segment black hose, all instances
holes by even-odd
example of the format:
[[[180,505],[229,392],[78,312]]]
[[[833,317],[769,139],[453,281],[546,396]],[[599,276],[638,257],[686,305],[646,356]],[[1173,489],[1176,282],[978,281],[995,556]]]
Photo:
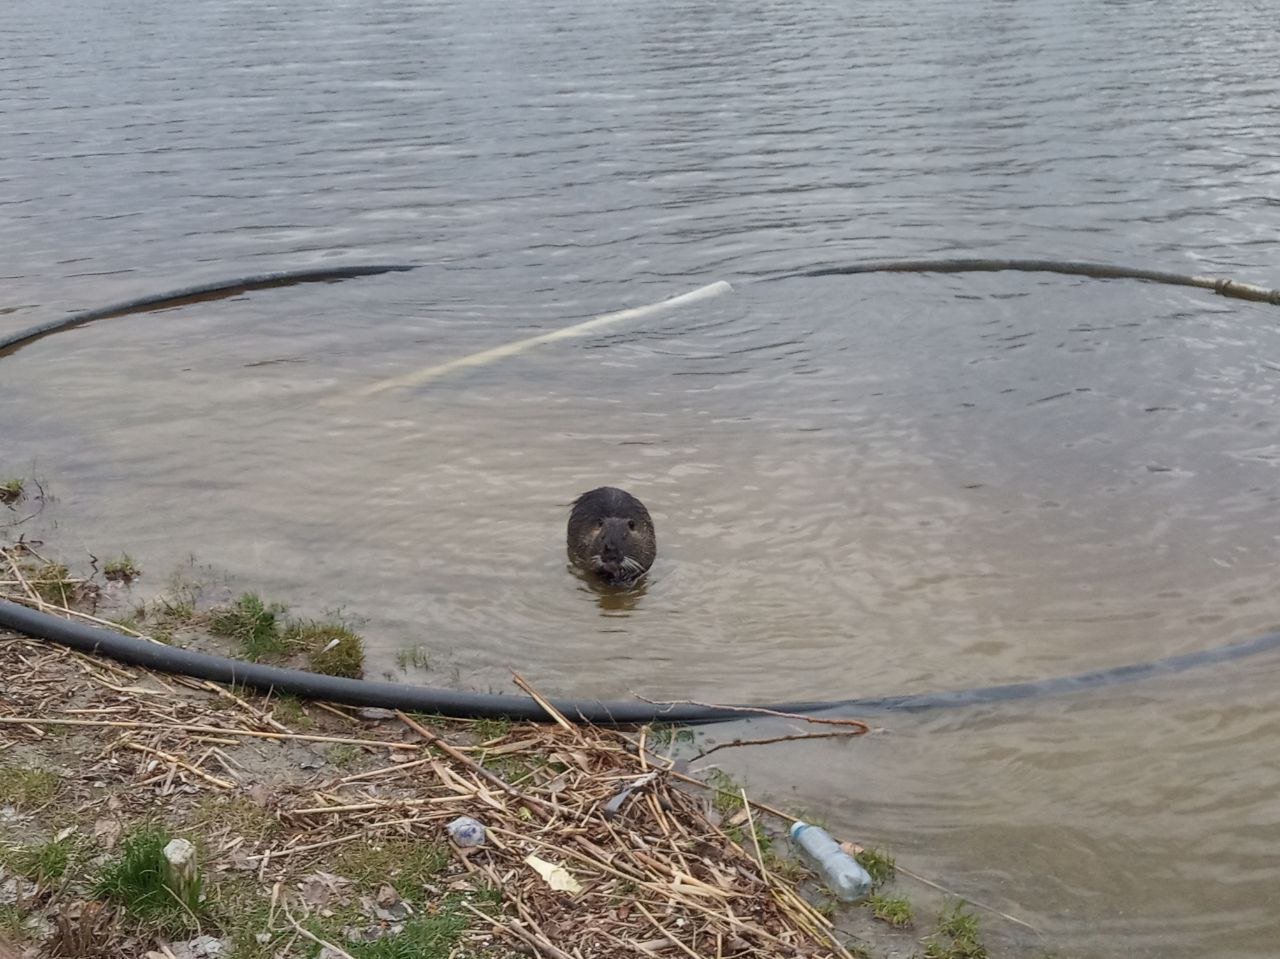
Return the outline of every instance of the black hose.
[[[313,282],[334,282],[352,278],[416,269],[415,265],[398,265],[327,267],[267,273],[228,281],[214,281],[164,293],[144,296],[58,318],[6,335],[0,335],[0,357],[12,354],[20,348],[48,335],[70,329],[96,320],[173,307],[195,302],[224,298],[248,291]]]
[[[511,695],[469,693],[435,688],[334,677],[300,670],[251,663],[140,640],[114,631],[85,625],[0,600],[0,626],[88,653],[105,656],[131,665],[218,682],[356,706],[370,706],[459,717],[546,721],[548,714],[533,700]],[[1280,630],[1248,641],[1151,661],[1044,680],[937,693],[721,707],[687,703],[670,704],[551,698],[553,706],[571,720],[604,725],[626,725],[650,722],[693,724],[740,719],[754,711],[855,714],[888,711],[919,711],[1007,702],[1045,695],[1059,695],[1182,672],[1197,667],[1229,661],[1280,647]]]
[[[943,260],[926,260],[871,261],[842,265],[835,265],[768,276],[767,280],[890,272],[941,273],[1018,271],[1025,272],[1045,272],[1105,279],[1132,279],[1211,290],[1220,295],[1280,306],[1280,291],[1224,278],[1183,274],[1132,267],[1083,261],[1064,261],[1029,259],[958,258]]]

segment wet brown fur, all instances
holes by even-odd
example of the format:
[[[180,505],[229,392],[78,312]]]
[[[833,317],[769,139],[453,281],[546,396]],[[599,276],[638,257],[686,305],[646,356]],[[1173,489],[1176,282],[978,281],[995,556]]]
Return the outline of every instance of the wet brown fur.
[[[612,487],[601,487],[582,494],[573,504],[568,522],[567,541],[569,557],[572,563],[612,585],[629,585],[649,569],[656,555],[656,537],[651,517],[642,503],[628,492]]]

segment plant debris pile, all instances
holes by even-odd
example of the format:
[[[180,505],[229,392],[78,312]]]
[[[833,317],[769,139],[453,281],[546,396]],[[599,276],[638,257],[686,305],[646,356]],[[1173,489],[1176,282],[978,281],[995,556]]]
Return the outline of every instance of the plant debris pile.
[[[561,722],[544,725],[455,721],[244,695],[207,683],[127,668],[9,634],[0,634],[5,693],[0,702],[0,793],[0,933],[51,955],[177,955],[175,942],[190,955],[325,956],[537,955],[583,959],[623,955],[829,957],[850,955],[832,936],[831,922],[795,892],[795,866],[772,860],[746,804],[725,820],[639,737]],[[148,875],[148,857],[168,837],[196,844],[202,884],[196,899],[142,907],[125,877]],[[484,844],[464,849],[449,839],[447,825],[462,815],[485,826]]]

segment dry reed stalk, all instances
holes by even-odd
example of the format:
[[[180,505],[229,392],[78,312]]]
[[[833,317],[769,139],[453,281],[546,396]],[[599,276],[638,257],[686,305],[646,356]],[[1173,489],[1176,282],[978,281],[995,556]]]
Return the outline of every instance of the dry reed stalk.
[[[137,743],[124,743],[124,747],[155,756],[176,767],[180,767],[218,788],[223,789],[233,789],[236,783],[221,780],[201,770],[181,759],[168,753]]]
[[[270,732],[226,727],[214,727],[197,724],[168,724],[156,722],[130,721],[100,721],[37,717],[0,717],[0,724],[25,724],[59,726],[106,727],[129,729],[177,730],[189,732],[256,738],[271,740],[343,744],[412,751],[423,748],[411,743],[397,742],[306,734]],[[153,691],[140,691],[110,687],[115,691],[123,693],[149,693]]]

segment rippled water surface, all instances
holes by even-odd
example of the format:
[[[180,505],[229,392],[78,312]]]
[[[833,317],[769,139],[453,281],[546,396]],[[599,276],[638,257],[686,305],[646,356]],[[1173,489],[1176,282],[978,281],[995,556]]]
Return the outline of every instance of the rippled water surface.
[[[1211,647],[1277,626],[1280,312],[1190,289],[1039,274],[899,275],[763,280],[805,267],[887,257],[1020,256],[1117,262],[1280,285],[1280,39],[1265,5],[1234,2],[614,3],[239,2],[47,4],[13,0],[0,39],[0,332],[130,296],[265,271],[357,262],[423,263],[411,273],[266,291],[101,322],[42,340],[0,360],[0,466],[47,477],[58,503],[30,528],[73,558],[127,549],[159,581],[188,557],[310,614],[339,605],[365,621],[377,672],[476,689],[507,689],[512,666],[552,693],[732,700],[834,697],[957,688],[1054,676]],[[1013,931],[1011,953],[1047,947],[1068,956],[1272,957],[1280,940],[1280,658],[1273,654],[1197,673],[1075,696],[878,720],[889,732],[849,744],[743,750],[723,762],[780,804],[826,810],[833,825],[958,890],[1032,922],[1044,938]],[[661,554],[643,590],[623,598],[600,596],[566,570],[562,526],[572,497],[602,482],[628,486],[655,514]],[[409,387],[368,392],[391,377],[725,278],[734,293]],[[421,644],[429,669],[404,675],[394,653]]]

